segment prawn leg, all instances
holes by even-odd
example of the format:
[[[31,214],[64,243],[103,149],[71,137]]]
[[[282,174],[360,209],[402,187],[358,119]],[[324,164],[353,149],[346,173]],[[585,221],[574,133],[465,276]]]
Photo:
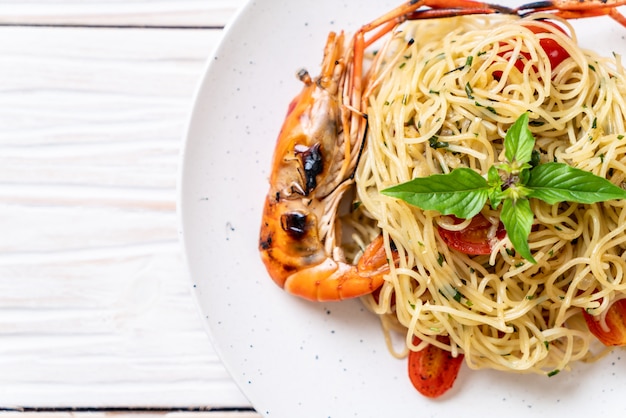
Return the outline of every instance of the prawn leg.
[[[576,0],[544,0],[525,4],[514,9],[516,13],[523,17],[529,14],[537,12],[548,12],[564,19],[573,19],[604,16],[609,16],[626,28],[626,17],[616,7],[626,5],[626,0],[586,0],[582,1]]]

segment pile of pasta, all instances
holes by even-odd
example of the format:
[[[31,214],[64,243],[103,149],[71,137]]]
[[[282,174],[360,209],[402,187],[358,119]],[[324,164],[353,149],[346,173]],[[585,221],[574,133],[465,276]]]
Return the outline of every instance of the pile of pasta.
[[[527,19],[489,15],[405,22],[387,43],[380,46],[372,73],[376,81],[368,100],[368,138],[356,172],[358,214],[371,220],[371,229],[360,224],[358,240],[366,243],[382,231],[389,256],[397,250],[397,261],[390,263],[391,271],[379,292],[362,299],[381,319],[386,331],[399,330],[405,337],[407,349],[416,350],[430,343],[456,354],[464,354],[468,366],[520,372],[556,373],[577,360],[589,360],[598,356],[581,314],[583,310],[601,316],[612,302],[626,296],[626,213],[624,200],[590,204],[563,203],[552,205],[534,199],[530,201],[535,217],[529,243],[536,265],[517,255],[506,237],[496,242],[490,255],[468,255],[448,248],[437,229],[460,229],[468,224],[455,225],[450,218],[435,211],[425,211],[379,192],[385,188],[434,173],[447,173],[458,167],[469,167],[482,174],[503,159],[503,139],[508,128],[522,113],[527,112],[541,162],[562,162],[622,184],[626,177],[626,102],[626,78],[618,55],[605,58],[579,47],[572,27],[566,22],[559,22],[567,34],[536,16]],[[539,38],[554,38],[570,56],[553,69]],[[481,214],[497,224],[499,212],[486,205]],[[528,23],[543,28],[538,36]]]

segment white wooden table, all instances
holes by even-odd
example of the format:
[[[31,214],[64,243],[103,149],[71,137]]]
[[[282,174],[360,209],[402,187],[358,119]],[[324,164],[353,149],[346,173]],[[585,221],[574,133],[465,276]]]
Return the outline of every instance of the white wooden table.
[[[245,0],[0,0],[0,370],[0,409],[9,414],[26,410],[42,416],[90,411],[90,417],[111,413],[188,414],[215,417],[258,417],[215,355],[194,305],[178,240],[176,189],[180,150],[195,88],[226,23]]]

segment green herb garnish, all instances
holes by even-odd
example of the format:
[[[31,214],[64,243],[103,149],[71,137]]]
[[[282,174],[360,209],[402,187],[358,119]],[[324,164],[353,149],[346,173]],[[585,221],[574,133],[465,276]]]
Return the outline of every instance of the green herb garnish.
[[[429,140],[429,144],[431,148],[436,149],[441,148],[445,148],[449,146],[448,142],[439,141],[438,137],[436,136],[432,136]]]
[[[468,98],[468,99],[473,100],[474,98],[473,94],[473,90],[469,82],[467,82],[465,86],[465,91]]]
[[[604,178],[563,163],[552,162],[540,164],[533,157],[535,140],[528,126],[528,114],[524,113],[508,130],[504,140],[505,162],[490,167],[486,178],[469,168],[457,168],[446,174],[436,174],[419,178],[382,190],[383,194],[403,200],[424,210],[435,210],[444,215],[453,215],[459,218],[468,219],[478,214],[484,207],[488,200],[495,210],[502,203],[500,218],[515,250],[523,257],[536,264],[529,247],[528,240],[534,218],[529,199],[534,198],[542,200],[550,204],[565,202],[588,204],[617,199],[626,199],[626,191]]]

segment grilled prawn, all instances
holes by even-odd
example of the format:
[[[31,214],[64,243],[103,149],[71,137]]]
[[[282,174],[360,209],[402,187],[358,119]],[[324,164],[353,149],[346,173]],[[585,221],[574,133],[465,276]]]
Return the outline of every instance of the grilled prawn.
[[[314,80],[305,70],[298,74],[304,85],[303,91],[292,102],[277,142],[270,181],[270,190],[266,198],[259,244],[263,261],[275,282],[289,292],[310,300],[337,300],[368,294],[381,285],[388,265],[381,238],[370,244],[357,265],[347,264],[339,244],[339,225],[336,219],[338,205],[353,183],[352,174],[364,137],[364,119],[358,110],[358,93],[354,94],[355,86],[350,78],[352,51],[343,34],[330,33],[326,46],[321,76]]]

